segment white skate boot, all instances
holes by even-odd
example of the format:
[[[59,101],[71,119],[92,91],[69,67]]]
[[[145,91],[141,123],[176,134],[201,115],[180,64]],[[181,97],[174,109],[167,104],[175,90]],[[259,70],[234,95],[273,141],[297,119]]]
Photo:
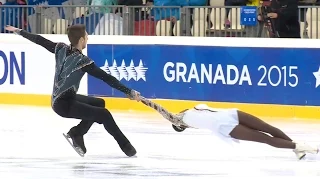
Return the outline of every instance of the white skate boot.
[[[292,142],[296,144],[296,149],[293,150],[293,151],[296,155],[296,156],[299,160],[303,159],[306,155],[307,154],[303,151],[301,152],[297,150],[297,142],[293,141]]]
[[[303,153],[317,154],[319,151],[319,149],[315,147],[312,147],[304,143],[302,144],[298,143],[300,144],[296,144],[296,149],[294,151],[297,155],[298,157],[298,154]]]
[[[295,150],[292,151],[296,154],[296,156],[299,160],[303,159],[306,155],[306,153],[304,152],[300,152],[295,149]]]

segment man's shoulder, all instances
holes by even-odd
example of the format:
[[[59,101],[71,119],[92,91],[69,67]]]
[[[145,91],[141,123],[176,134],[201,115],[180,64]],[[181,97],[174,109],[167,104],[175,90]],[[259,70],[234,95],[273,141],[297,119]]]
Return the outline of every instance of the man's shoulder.
[[[62,42],[60,42],[56,44],[56,48],[59,48],[68,47],[70,46]]]

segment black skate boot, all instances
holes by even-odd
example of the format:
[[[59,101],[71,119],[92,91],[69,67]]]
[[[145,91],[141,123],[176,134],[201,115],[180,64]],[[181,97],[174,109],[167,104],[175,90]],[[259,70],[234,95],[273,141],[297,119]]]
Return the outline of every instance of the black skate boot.
[[[74,136],[75,133],[73,133],[73,128],[71,128],[69,132],[68,132],[66,136],[64,133],[64,135],[72,146],[73,146],[74,150],[81,156],[83,157],[86,152],[87,152],[84,142],[83,136]],[[69,139],[73,140],[72,141],[72,143],[71,143]]]
[[[69,134],[68,135],[70,139],[71,137],[74,146],[77,147],[81,148],[81,149],[83,152],[84,155],[87,151],[84,143],[84,141],[83,136],[78,136],[74,137]]]
[[[137,154],[135,153],[137,153],[135,148],[130,144],[132,143],[129,143],[125,144],[126,145],[120,147],[125,154],[129,157],[131,157],[135,155]]]

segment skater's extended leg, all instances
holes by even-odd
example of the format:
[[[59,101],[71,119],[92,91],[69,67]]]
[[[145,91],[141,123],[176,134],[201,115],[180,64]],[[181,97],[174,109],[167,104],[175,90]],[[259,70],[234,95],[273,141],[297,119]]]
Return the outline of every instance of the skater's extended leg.
[[[258,118],[254,116],[244,112],[240,111],[238,111],[239,123],[240,124],[249,128],[267,133],[275,137],[283,139],[290,141],[292,141],[286,134],[279,129],[270,125]]]
[[[113,117],[110,112],[106,109],[101,107],[97,107],[81,102],[74,100],[70,100],[70,99],[65,101],[60,99],[59,102],[61,104],[65,103],[67,105],[60,105],[59,107],[55,108],[55,111],[60,115],[67,118],[72,118],[81,119],[89,121],[96,122],[100,124],[103,124],[106,130],[112,135],[119,145],[120,147],[127,156],[132,156],[136,154],[136,151],[129,141],[122,132],[117,125],[114,120]],[[66,110],[60,110],[60,108],[69,108]]]
[[[318,153],[318,148],[315,148],[305,144],[297,144],[291,141],[292,140],[287,140],[280,138],[268,136],[268,135],[256,130],[251,129],[245,126],[239,124],[231,131],[230,136],[236,139],[242,140],[251,141],[268,144],[274,147],[280,148],[293,149],[299,159],[303,158],[305,156],[305,152],[314,154]]]
[[[251,129],[239,124],[231,131],[230,136],[236,139],[242,140],[251,141],[268,144],[268,145],[279,148],[295,149],[297,145],[290,140],[286,140],[281,138],[273,137],[267,135],[263,133],[256,130]]]
[[[283,132],[279,129],[272,126],[266,123],[260,119],[254,116],[244,112],[238,111],[239,123],[239,124],[249,128],[252,129],[270,134],[271,135],[276,138],[278,138],[289,141],[295,144],[296,144],[296,148],[294,149],[294,153],[295,153],[298,159],[302,159],[306,154],[305,155],[306,152],[316,154],[314,153],[318,153],[318,149],[310,146],[306,144],[302,144],[294,142]]]

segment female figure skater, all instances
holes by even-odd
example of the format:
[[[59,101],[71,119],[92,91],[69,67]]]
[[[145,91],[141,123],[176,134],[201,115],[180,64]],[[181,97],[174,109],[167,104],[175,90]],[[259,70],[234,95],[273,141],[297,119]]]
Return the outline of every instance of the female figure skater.
[[[260,119],[254,116],[236,109],[217,109],[211,108],[204,104],[200,104],[191,109],[184,110],[178,114],[172,114],[159,105],[141,96],[141,102],[150,107],[156,110],[165,118],[171,122],[173,127],[176,131],[181,132],[187,128],[208,129],[210,130],[222,138],[227,138],[264,143],[277,148],[284,148],[293,150],[299,160],[305,157],[306,153],[318,154],[318,149],[305,144],[299,144],[294,142],[283,132],[279,129],[272,126],[266,123]]]

